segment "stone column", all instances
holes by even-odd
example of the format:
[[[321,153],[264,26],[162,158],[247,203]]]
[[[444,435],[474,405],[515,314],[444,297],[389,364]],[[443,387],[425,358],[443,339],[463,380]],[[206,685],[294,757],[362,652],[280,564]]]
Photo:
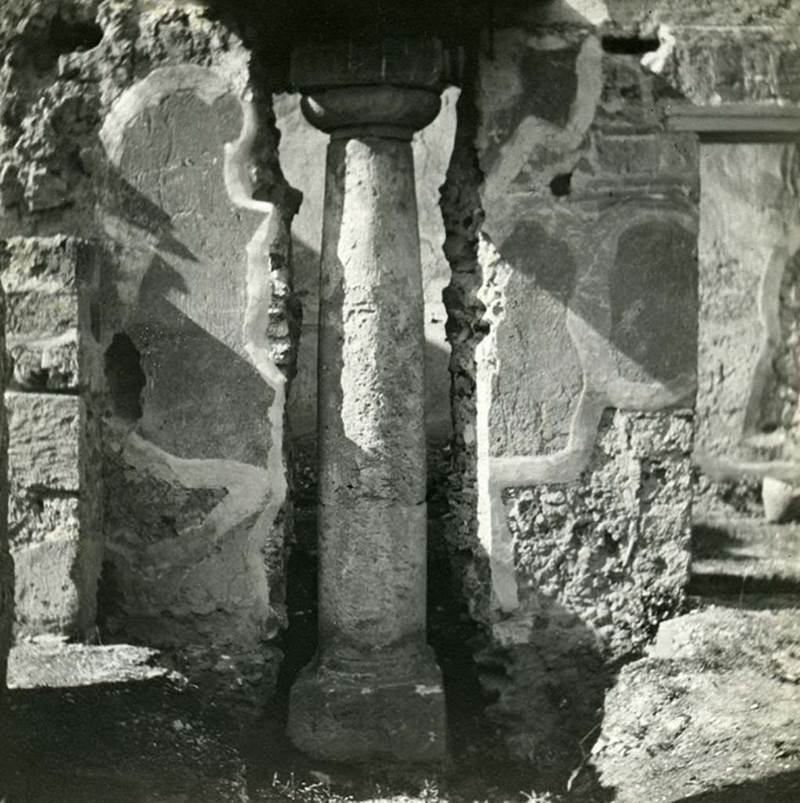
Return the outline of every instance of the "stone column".
[[[297,679],[290,698],[289,736],[298,748],[319,758],[356,761],[376,756],[414,761],[439,759],[444,753],[444,703],[440,673],[426,639],[426,493],[424,415],[424,322],[414,170],[410,140],[414,132],[431,122],[439,109],[443,59],[437,42],[416,40],[366,48],[352,44],[294,52],[292,70],[294,83],[304,92],[303,112],[312,124],[331,135],[327,157],[320,296],[318,384],[319,494],[319,595],[320,641],[318,657]]]

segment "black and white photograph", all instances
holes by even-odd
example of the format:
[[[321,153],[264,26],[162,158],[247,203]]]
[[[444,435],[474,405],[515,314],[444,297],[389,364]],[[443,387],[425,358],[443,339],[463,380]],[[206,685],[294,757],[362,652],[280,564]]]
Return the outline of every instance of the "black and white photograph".
[[[800,0],[0,0],[0,470],[0,803],[800,803]]]

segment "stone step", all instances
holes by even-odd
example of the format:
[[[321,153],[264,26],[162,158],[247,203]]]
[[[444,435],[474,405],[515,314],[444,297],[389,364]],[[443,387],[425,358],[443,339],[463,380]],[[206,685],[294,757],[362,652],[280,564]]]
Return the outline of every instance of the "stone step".
[[[712,519],[695,524],[693,532],[689,593],[700,596],[753,594],[800,593],[800,524],[772,524],[752,519]]]
[[[773,608],[767,600],[761,611],[735,605],[715,605],[662,623],[647,657],[623,667],[606,698],[601,732],[593,751],[593,764],[604,787],[615,787],[615,803],[667,803],[693,801],[720,803],[800,800],[800,731],[797,712],[800,699],[800,619],[797,608],[784,608],[780,599]]]

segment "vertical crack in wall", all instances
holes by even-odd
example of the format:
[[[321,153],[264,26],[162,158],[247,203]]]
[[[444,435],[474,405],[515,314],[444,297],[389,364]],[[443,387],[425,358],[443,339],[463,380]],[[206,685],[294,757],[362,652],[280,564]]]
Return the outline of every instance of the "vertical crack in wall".
[[[484,215],[479,191],[483,178],[475,146],[478,118],[475,96],[478,45],[471,47],[457,109],[457,124],[451,160],[441,194],[441,207],[446,235],[444,251],[451,268],[451,280],[442,293],[447,313],[446,330],[450,350],[452,437],[444,549],[431,555],[429,636],[443,671],[448,709],[449,737],[455,757],[465,756],[478,745],[488,756],[499,750],[484,709],[498,694],[491,688],[507,682],[505,657],[491,645],[491,580],[488,558],[478,539],[478,475],[476,350],[488,331],[486,310],[478,295],[483,279],[478,253]]]

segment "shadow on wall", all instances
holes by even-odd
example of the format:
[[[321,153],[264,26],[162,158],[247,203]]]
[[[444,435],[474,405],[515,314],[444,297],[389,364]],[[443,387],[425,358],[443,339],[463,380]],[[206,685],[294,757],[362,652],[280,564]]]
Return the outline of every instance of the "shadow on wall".
[[[106,314],[103,343],[112,343],[120,328],[139,353],[146,381],[139,403],[141,411],[137,431],[160,447],[183,457],[232,459],[263,465],[270,442],[266,423],[273,392],[247,359],[195,322],[170,299],[205,293],[195,304],[214,304],[203,284],[191,289],[183,275],[165,260],[165,255],[190,267],[200,262],[188,247],[173,235],[171,216],[134,187],[109,165],[105,172],[108,212],[119,216],[142,240],[137,243],[125,243],[150,254],[149,263],[139,275],[131,274],[131,266],[114,262],[112,275],[105,276],[101,290]],[[110,361],[109,391],[123,391],[118,370],[115,374]],[[138,284],[135,299],[120,299],[119,287],[129,292],[132,284]],[[256,427],[247,438],[242,438],[241,423]],[[241,320],[231,320],[231,330],[241,329]]]
[[[521,289],[530,284],[584,323],[617,353],[613,372],[632,382],[668,384],[693,371],[697,345],[697,305],[695,236],[685,222],[669,218],[669,209],[657,203],[651,204],[649,219],[635,221],[629,204],[620,204],[616,212],[609,212],[587,231],[576,230],[555,238],[537,221],[525,220],[518,222],[500,248],[501,255],[512,267]],[[606,248],[584,249],[581,267],[567,241],[586,244],[600,235]],[[636,202],[636,217],[644,217],[649,206],[640,200]],[[559,345],[562,341],[557,336],[552,341]],[[567,326],[565,316],[559,326]]]
[[[210,652],[224,645],[235,653],[237,642],[256,664],[276,663],[264,673],[274,679],[278,664],[269,649],[256,646],[279,623],[263,596],[277,589],[259,589],[273,556],[252,554],[252,533],[271,493],[266,468],[272,435],[269,414],[275,392],[241,351],[243,313],[245,276],[215,278],[213,257],[197,255],[175,231],[171,214],[130,183],[113,165],[103,164],[104,213],[115,221],[114,240],[124,249],[122,258],[111,259],[101,287],[108,409],[105,422],[105,531],[108,545],[99,595],[98,622],[105,640],[131,640],[163,647],[201,645]],[[231,282],[240,282],[239,306],[231,306]],[[134,436],[139,450],[132,464],[125,451]],[[216,336],[204,322],[204,312],[227,337]],[[236,670],[249,683],[248,670],[240,666]],[[230,576],[242,578],[236,588],[230,587]],[[217,280],[225,285],[215,294]]]
[[[303,489],[304,477],[316,470],[316,400],[309,395],[308,390],[316,387],[318,343],[318,324],[314,310],[304,311],[298,353],[297,377],[293,380],[287,408],[289,432],[299,485],[294,491],[304,500],[307,494]],[[437,343],[426,339],[425,348],[426,395],[425,402],[425,423],[429,455],[446,447],[450,436],[450,419],[443,420],[442,411],[444,401],[446,407],[447,393],[441,389],[448,386],[450,352]],[[318,277],[321,254],[297,237],[292,238],[292,255],[293,267],[302,261],[306,265],[314,265]]]
[[[185,277],[165,257],[184,263],[188,277],[200,260],[172,233],[171,216],[130,185],[112,166],[106,168],[107,210],[123,219],[142,240],[125,244],[150,255],[144,269],[114,261],[112,274],[105,275],[101,292],[106,312],[103,342],[111,348],[115,338],[127,337],[127,346],[118,340],[119,353],[106,351],[109,358],[117,356],[131,362],[131,343],[137,351],[147,380],[138,404],[141,411],[137,431],[164,449],[186,457],[229,459],[263,465],[270,444],[266,418],[274,393],[252,364],[232,347],[195,322],[170,299],[196,295],[195,305],[213,305],[215,301],[198,270],[198,286],[191,288]],[[109,392],[131,393],[123,367],[107,360]],[[242,325],[234,310],[221,310],[231,317],[230,330],[235,333]],[[120,287],[128,294],[137,285],[135,298],[120,298]],[[244,438],[241,429],[243,422],[254,429]],[[120,403],[129,407],[137,403],[130,400]],[[130,418],[130,409],[120,417]]]

